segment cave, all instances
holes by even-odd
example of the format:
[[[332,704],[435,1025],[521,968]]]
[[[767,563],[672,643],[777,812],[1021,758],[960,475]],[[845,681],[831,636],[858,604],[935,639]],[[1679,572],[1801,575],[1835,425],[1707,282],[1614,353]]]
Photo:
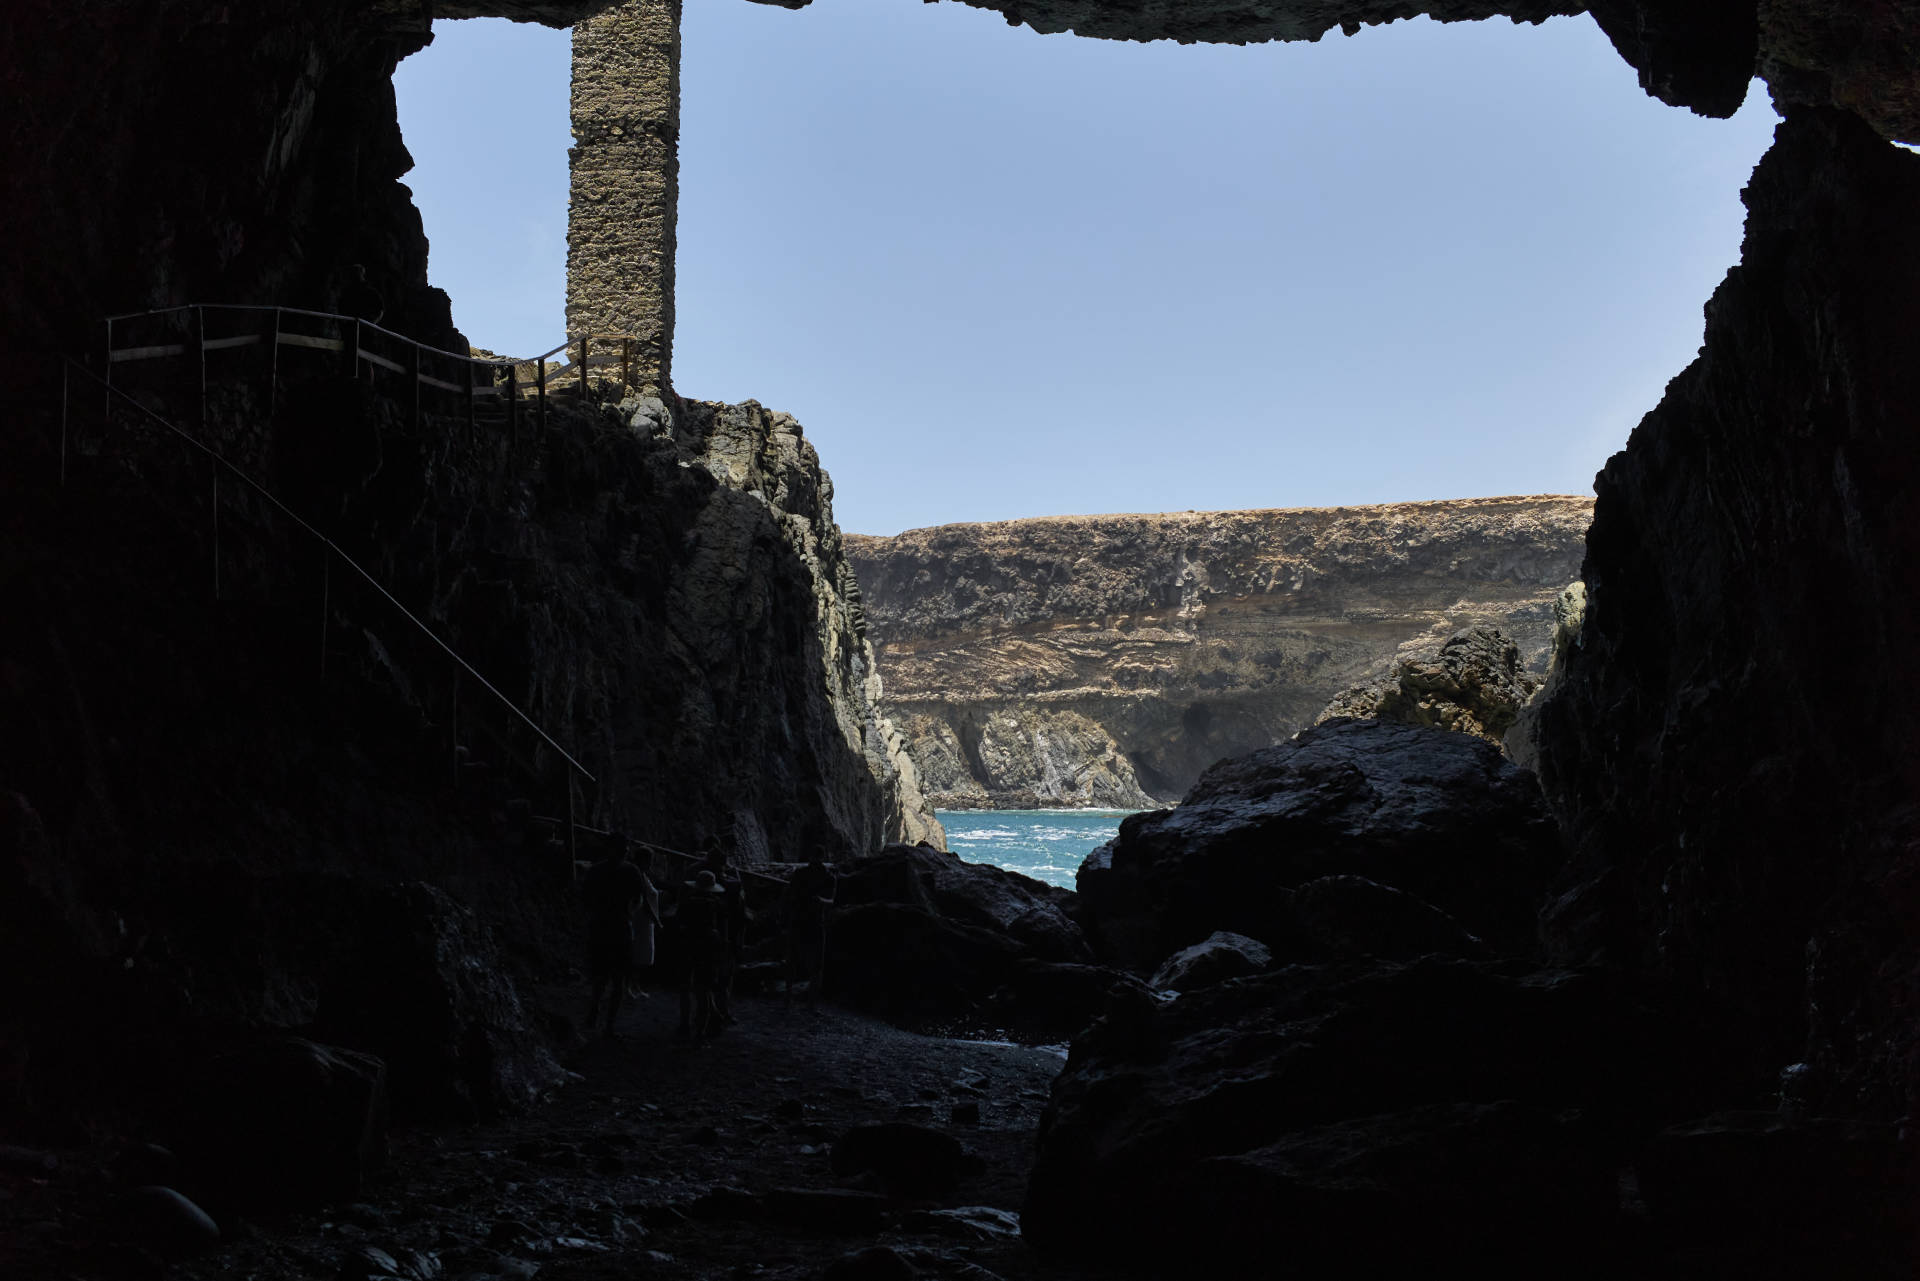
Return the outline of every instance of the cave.
[[[9,1000],[0,1011],[0,1166],[49,1187],[31,1143],[75,1149],[246,1096],[257,1110],[207,1142],[222,1170],[277,1110],[246,1092],[295,1077],[352,1117],[384,1070],[397,1115],[434,1124],[508,1114],[564,1087],[565,1076],[515,988],[539,981],[542,943],[575,939],[564,885],[585,849],[638,827],[679,852],[723,840],[750,866],[888,847],[903,900],[858,903],[844,942],[884,956],[901,918],[930,911],[937,837],[873,699],[864,619],[811,444],[785,414],[681,400],[668,381],[669,294],[646,316],[593,320],[645,342],[651,377],[621,378],[619,431],[556,387],[480,430],[477,384],[450,378],[413,406],[392,387],[425,371],[359,331],[355,289],[379,295],[379,327],[464,360],[447,296],[430,287],[390,78],[443,16],[576,24],[596,3],[249,5],[28,0],[10,13],[2,334],[17,375],[0,494],[6,537],[0,619],[0,916]],[[1681,110],[1728,115],[1760,75],[1784,117],[1748,187],[1743,258],[1706,303],[1705,344],[1600,475],[1582,572],[1588,608],[1536,711],[1536,773],[1566,862],[1540,891],[1539,947],[1561,972],[1607,975],[1699,1011],[1713,1052],[1660,1047],[1722,1121],[1664,1133],[1644,1190],[1724,1228],[1792,1198],[1811,1236],[1700,1257],[1784,1268],[1824,1258],[1846,1189],[1872,1189],[1877,1237],[1846,1275],[1904,1275],[1915,1255],[1913,1110],[1920,1092],[1920,747],[1907,660],[1919,597],[1920,157],[1895,144],[1920,142],[1920,7],[1813,0],[1596,0],[1587,10],[1651,95]],[[1560,0],[1125,3],[1117,0],[983,4],[1037,30],[1106,39],[1307,40],[1405,17],[1534,21],[1582,10]],[[1553,1151],[1563,1120],[1499,1102],[1421,1117],[1407,1152]],[[1540,989],[1508,974],[1415,968],[1350,981],[1412,1027],[1433,995],[1526,1014]],[[201,304],[136,341],[233,363],[104,391],[103,318]],[[332,541],[322,546],[268,501],[149,425],[137,451],[101,450],[101,431],[155,418],[198,425],[291,495]],[[1209,1164],[1182,1211],[1257,1210],[1295,1175],[1255,1160]],[[1048,943],[1046,982],[1069,986],[1090,969],[1058,902],[1025,897],[1005,926]],[[1121,949],[1180,942],[1137,909],[1142,888],[1119,863],[1095,869]],[[1145,987],[1110,1010],[1090,1051],[1124,1060],[1168,1021]],[[314,348],[214,315],[222,303],[320,313]],[[1370,901],[1464,947],[1496,944],[1511,921],[1433,920],[1388,894]],[[1344,728],[1309,743],[1336,781],[1406,745],[1354,746]],[[871,1203],[753,1193],[752,1216],[868,1214]],[[1078,1204],[1034,1201],[1031,1234],[1072,1258]],[[446,1026],[395,1014],[395,975],[420,975]],[[999,952],[957,926],[936,959],[955,975]],[[327,1133],[316,1179],[365,1159],[364,1133]],[[467,660],[449,661],[376,597],[389,591]],[[1175,818],[1123,828],[1123,840],[1161,849],[1181,836]],[[1312,1118],[1325,1151],[1353,1138],[1347,1114]],[[747,1202],[716,1189],[694,1214],[740,1218]],[[555,1162],[626,1161],[581,1139]],[[1320,999],[1265,977],[1277,1011]],[[435,988],[434,956],[475,960]],[[1373,892],[1329,875],[1321,897]],[[314,1038],[261,1047],[261,1029]]]

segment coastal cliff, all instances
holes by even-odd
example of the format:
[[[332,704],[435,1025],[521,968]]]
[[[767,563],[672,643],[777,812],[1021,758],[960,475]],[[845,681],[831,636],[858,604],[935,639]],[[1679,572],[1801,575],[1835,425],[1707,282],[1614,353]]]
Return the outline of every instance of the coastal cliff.
[[[884,681],[884,709],[904,734],[928,799],[943,808],[1141,807],[1180,796],[1212,762],[1273,744],[1305,726],[1343,689],[1384,675],[1397,660],[1473,625],[1497,625],[1518,643],[1531,669],[1545,671],[1557,593],[1578,574],[1592,501],[1576,497],[1532,496],[1342,508],[1044,518],[917,530],[889,538],[846,536]]]

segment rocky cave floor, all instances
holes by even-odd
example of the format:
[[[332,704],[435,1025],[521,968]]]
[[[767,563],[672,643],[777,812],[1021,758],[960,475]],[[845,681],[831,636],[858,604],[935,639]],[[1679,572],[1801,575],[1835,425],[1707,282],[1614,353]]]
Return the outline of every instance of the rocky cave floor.
[[[1038,1119],[1063,1058],[1060,1050],[913,1033],[831,1006],[788,1009],[780,997],[737,997],[737,1024],[697,1047],[674,1039],[677,1000],[661,992],[622,1010],[618,1041],[589,1040],[564,1060],[578,1078],[531,1113],[473,1125],[397,1130],[388,1163],[353,1202],[314,1212],[228,1222],[218,1247],[176,1262],[124,1244],[103,1187],[105,1159],[74,1152],[51,1181],[0,1175],[0,1227],[17,1245],[10,1276],[57,1278],[399,1278],[404,1281],[542,1277],[554,1281],[643,1276],[666,1278],[963,1277],[1087,1277],[1043,1265],[1016,1233]],[[834,1141],[852,1126],[908,1121],[953,1133],[982,1163],[951,1195],[932,1200],[890,1197],[872,1174],[837,1177],[830,1162]],[[577,1019],[584,1011],[580,987],[542,988],[537,1003]],[[977,1105],[979,1124],[955,1123],[954,1108]]]

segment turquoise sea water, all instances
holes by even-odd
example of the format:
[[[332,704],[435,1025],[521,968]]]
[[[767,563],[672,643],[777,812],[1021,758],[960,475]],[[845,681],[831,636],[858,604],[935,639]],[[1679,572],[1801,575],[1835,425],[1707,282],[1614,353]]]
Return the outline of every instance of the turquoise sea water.
[[[1075,872],[1086,855],[1112,838],[1129,811],[1059,809],[1010,811],[935,811],[946,830],[948,848],[967,861],[995,864],[1058,886],[1073,888]]]

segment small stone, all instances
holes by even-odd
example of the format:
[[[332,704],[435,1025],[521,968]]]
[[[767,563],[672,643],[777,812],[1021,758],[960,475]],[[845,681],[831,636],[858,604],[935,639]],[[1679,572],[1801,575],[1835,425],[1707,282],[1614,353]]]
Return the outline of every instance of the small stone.
[[[171,1188],[158,1185],[145,1185],[130,1192],[124,1203],[124,1211],[129,1224],[140,1238],[165,1254],[180,1256],[196,1253],[219,1243],[220,1231],[213,1219],[193,1201]]]
[[[768,1193],[765,1204],[768,1214],[776,1220],[801,1226],[812,1232],[864,1234],[876,1233],[884,1224],[893,1205],[886,1196],[874,1192],[842,1188],[779,1188]]]
[[[121,1153],[115,1167],[115,1177],[121,1184],[131,1187],[150,1185],[169,1185],[178,1173],[178,1158],[170,1149],[154,1143],[138,1143],[130,1146]]]
[[[335,1274],[336,1281],[388,1281],[403,1277],[402,1265],[393,1255],[378,1247],[364,1244],[355,1247],[344,1256]]]
[[[56,1171],[59,1164],[57,1156],[50,1152],[12,1144],[0,1144],[0,1169],[36,1177],[44,1177]]]
[[[950,1196],[964,1174],[977,1173],[984,1165],[952,1136],[927,1127],[896,1122],[852,1128],[834,1144],[832,1162],[834,1173],[845,1176],[873,1170],[892,1193],[909,1196]]]

